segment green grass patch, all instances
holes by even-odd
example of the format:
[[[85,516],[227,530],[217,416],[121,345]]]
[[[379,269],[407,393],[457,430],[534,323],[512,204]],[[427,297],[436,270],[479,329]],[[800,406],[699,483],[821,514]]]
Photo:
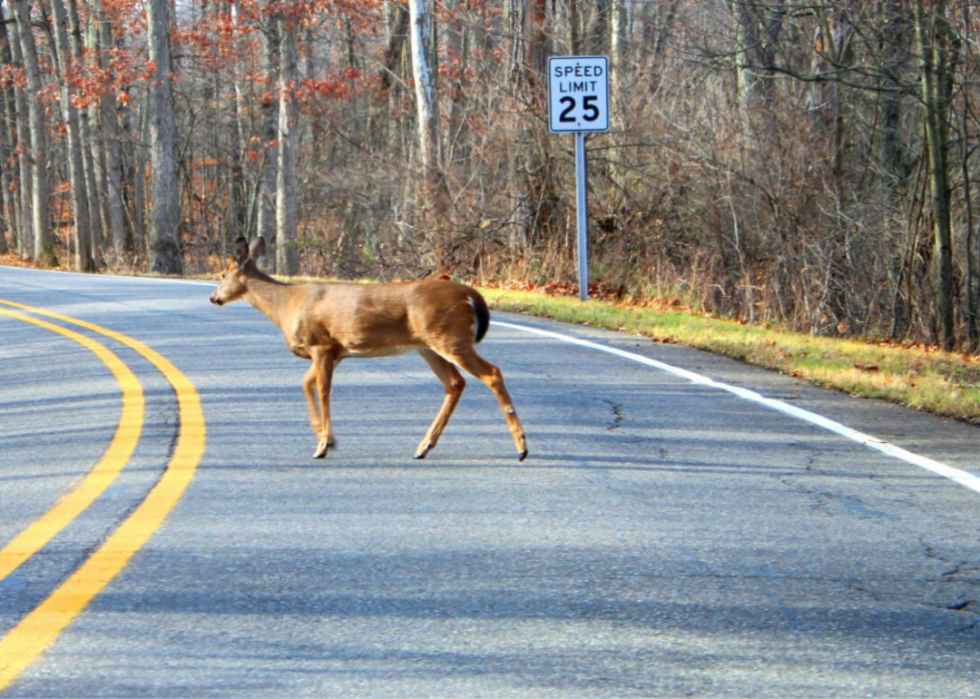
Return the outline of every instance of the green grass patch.
[[[480,290],[494,309],[528,314],[646,336],[657,342],[674,343],[705,350],[785,373],[823,386],[840,390],[853,395],[882,399],[932,413],[980,424],[980,362],[977,357],[941,352],[934,348],[849,339],[818,337],[774,327],[746,324],[666,309],[658,309],[594,300],[583,303],[574,298],[531,292],[484,288]]]

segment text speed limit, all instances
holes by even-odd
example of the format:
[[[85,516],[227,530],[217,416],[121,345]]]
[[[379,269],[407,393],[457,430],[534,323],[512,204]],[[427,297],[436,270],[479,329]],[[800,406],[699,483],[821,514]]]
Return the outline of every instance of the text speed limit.
[[[549,58],[549,123],[551,132],[607,131],[609,127],[608,98],[608,58],[604,56],[564,56]]]

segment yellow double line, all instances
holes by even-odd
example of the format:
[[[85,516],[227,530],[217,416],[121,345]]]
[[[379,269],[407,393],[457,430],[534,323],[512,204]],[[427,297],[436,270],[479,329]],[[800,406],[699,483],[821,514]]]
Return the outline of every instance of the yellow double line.
[[[142,502],[77,570],[0,640],[0,692],[48,647],[60,633],[125,566],[169,514],[191,481],[204,450],[206,431],[199,395],[191,381],[167,359],[148,346],[132,338],[100,326],[46,310],[0,299],[0,304],[54,319],[99,333],[131,348],[144,357],[164,375],[176,393],[179,418],[178,438],[171,458],[161,478]],[[115,480],[134,450],[141,432],[145,406],[142,388],[132,371],[113,353],[103,345],[79,333],[21,312],[0,308],[0,313],[60,333],[93,351],[113,371],[122,391],[123,410],[116,433],[105,455],[83,482],[0,551],[0,581],[41,548],[88,506]]]

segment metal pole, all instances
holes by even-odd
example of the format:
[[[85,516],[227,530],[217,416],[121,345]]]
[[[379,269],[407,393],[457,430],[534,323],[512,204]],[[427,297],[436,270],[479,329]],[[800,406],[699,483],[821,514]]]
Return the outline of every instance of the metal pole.
[[[587,166],[585,136],[585,132],[575,132],[576,156],[576,192],[578,255],[578,275],[579,297],[582,302],[588,300],[588,220],[587,197]]]

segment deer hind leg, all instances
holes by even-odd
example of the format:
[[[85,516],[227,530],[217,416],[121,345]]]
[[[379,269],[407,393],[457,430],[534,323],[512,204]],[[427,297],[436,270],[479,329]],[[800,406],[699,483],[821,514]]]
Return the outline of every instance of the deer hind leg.
[[[474,348],[470,348],[444,355],[487,385],[497,398],[500,404],[517,449],[520,461],[524,460],[528,454],[525,432],[520,421],[517,416],[512,400],[506,388],[502,374],[498,367],[485,360],[476,352]]]
[[[316,382],[316,366],[311,364],[303,379],[303,389],[308,405],[310,417],[310,425],[314,432],[318,434],[320,426],[321,419],[317,405],[314,390]]]
[[[311,421],[318,423],[312,426],[319,437],[319,441],[312,458],[324,458],[329,447],[333,445],[333,436],[330,421],[330,394],[332,382],[332,376],[335,365],[332,351],[321,348],[316,348],[310,353],[314,364],[304,379],[304,387],[310,407]],[[313,384],[315,384],[317,396],[313,394]],[[312,381],[309,380],[312,372]],[[317,408],[320,409],[317,417]]]
[[[418,352],[426,361],[443,384],[446,392],[442,406],[423,439],[419,444],[414,456],[415,459],[423,459],[431,449],[435,447],[458,402],[466,384],[463,378],[453,364],[429,349],[423,349]]]

